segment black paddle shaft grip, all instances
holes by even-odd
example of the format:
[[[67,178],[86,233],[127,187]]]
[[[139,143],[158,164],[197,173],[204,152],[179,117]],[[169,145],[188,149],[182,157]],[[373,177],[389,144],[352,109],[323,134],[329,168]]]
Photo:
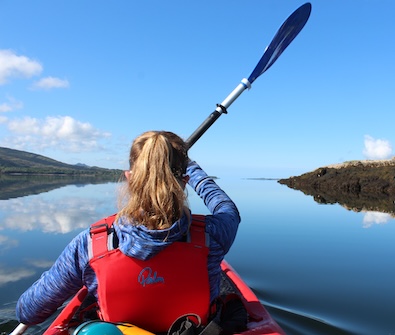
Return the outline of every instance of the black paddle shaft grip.
[[[200,138],[215,121],[220,117],[222,113],[221,113],[216,110],[210,114],[207,118],[194,132],[186,141],[188,148],[191,148],[194,143]]]

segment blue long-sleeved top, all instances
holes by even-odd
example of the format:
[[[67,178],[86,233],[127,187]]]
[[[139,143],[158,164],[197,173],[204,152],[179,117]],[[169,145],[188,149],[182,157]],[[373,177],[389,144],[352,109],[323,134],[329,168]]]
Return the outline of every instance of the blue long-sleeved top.
[[[18,321],[28,325],[41,323],[51,315],[68,299],[74,295],[83,285],[87,286],[88,290],[97,297],[97,280],[94,272],[89,263],[88,249],[89,229],[86,229],[76,236],[66,247],[50,269],[43,274],[18,300],[16,308],[16,314]],[[206,231],[210,237],[208,263],[210,294],[212,300],[219,295],[220,273],[220,264],[226,254],[229,250],[235,238],[240,219],[238,210],[234,203],[226,194],[201,168],[196,162],[190,162],[187,169],[187,173],[190,177],[189,184],[203,200],[212,215],[206,215]],[[126,218],[120,217],[113,227],[119,239],[119,248],[126,255],[140,259],[148,259],[157,253],[169,244],[182,239],[189,227],[188,215],[184,215],[181,219],[173,224],[169,229],[161,230],[150,230],[142,225],[132,225]]]

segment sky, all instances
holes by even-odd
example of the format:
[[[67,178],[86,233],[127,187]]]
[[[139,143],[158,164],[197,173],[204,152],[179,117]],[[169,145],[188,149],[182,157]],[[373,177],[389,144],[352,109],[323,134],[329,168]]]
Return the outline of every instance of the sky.
[[[72,0],[0,0],[0,146],[37,153],[70,164],[82,163],[102,167],[127,169],[128,153],[132,140],[146,130],[166,130],[174,132],[186,139],[242,80],[248,77],[277,31],[286,18],[305,1],[267,0],[136,1]],[[321,0],[312,2],[312,13],[305,27],[269,70],[257,79],[250,90],[244,92],[189,151],[190,157],[200,163],[209,174],[220,176],[283,178],[311,171],[322,166],[353,160],[370,159],[387,159],[394,156],[395,136],[394,128],[395,96],[395,0]]]

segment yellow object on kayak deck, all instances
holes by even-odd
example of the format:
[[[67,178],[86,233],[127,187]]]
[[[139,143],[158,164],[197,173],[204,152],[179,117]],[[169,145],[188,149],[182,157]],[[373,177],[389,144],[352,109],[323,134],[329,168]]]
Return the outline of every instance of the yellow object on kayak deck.
[[[128,323],[115,323],[107,322],[99,320],[94,320],[85,322],[80,325],[74,330],[73,335],[155,335],[150,332],[138,327]]]
[[[121,323],[123,324],[117,324],[117,327],[121,330],[124,335],[154,335],[154,334],[148,331],[131,324],[125,323]]]

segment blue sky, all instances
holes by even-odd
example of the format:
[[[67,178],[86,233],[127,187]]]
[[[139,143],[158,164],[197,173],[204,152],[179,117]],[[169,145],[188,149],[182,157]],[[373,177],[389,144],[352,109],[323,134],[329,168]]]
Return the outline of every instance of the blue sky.
[[[128,150],[133,139],[146,130],[171,130],[186,139],[244,77],[248,77],[283,21],[305,1],[265,0],[140,1],[124,0],[112,1],[42,0],[38,1],[2,0],[0,7],[0,146],[34,152],[71,164],[79,163],[123,169],[127,167]],[[246,177],[286,177],[310,171],[321,166],[350,160],[391,158],[394,154],[395,60],[395,0],[332,0],[328,1],[312,1],[312,14],[305,27],[272,67],[253,83],[252,89],[243,93],[229,109],[190,150],[190,156],[198,161],[210,174]]]

